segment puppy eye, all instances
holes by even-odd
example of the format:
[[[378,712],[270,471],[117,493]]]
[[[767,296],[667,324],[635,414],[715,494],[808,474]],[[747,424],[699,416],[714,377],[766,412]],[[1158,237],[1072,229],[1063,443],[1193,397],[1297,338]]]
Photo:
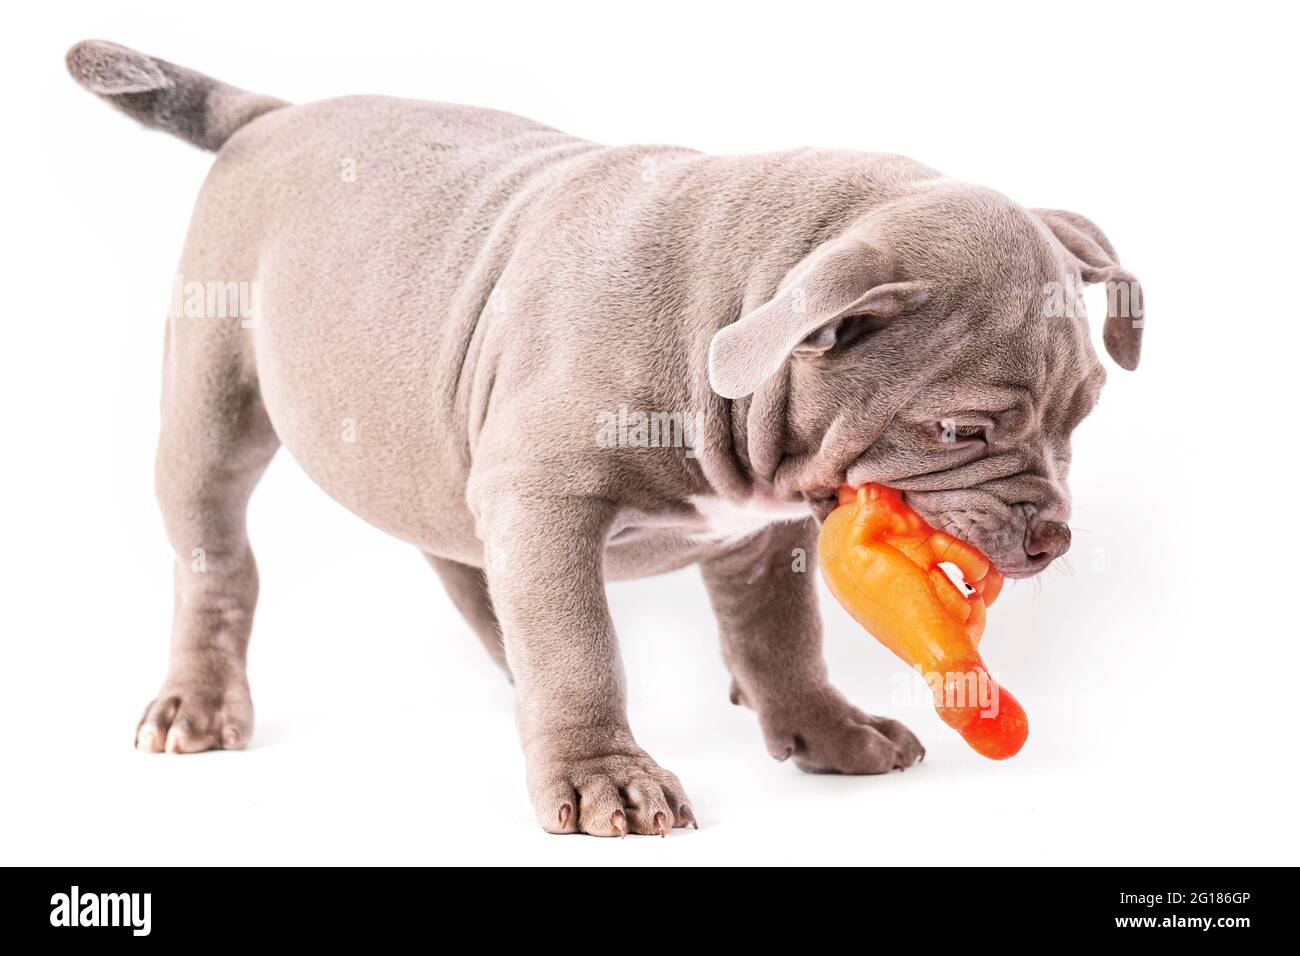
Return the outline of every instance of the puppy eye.
[[[977,424],[960,424],[950,419],[943,419],[935,423],[935,431],[940,442],[954,445],[971,443],[977,441],[988,443],[988,426]]]

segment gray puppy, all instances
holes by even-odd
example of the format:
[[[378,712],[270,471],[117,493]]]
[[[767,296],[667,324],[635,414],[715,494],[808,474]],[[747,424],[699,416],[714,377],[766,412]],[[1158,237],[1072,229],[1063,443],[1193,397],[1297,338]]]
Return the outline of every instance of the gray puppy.
[[[322,489],[360,516],[422,550],[493,657],[514,679],[530,794],[540,824],[550,832],[659,833],[695,822],[681,783],[635,743],[604,582],[699,564],[717,617],[734,700],[755,710],[770,754],[816,772],[877,773],[912,765],[924,750],[898,722],[863,714],[829,684],[813,578],[801,565],[840,484],[882,481],[902,490],[927,520],[970,541],[1010,577],[1033,575],[1067,548],[1069,435],[1094,404],[1104,379],[1077,299],[1079,282],[1107,282],[1112,291],[1103,339],[1116,363],[1132,369],[1139,359],[1140,291],[1097,226],[1076,213],[1024,209],[992,190],[955,182],[901,156],[814,150],[751,156],[708,156],[676,147],[604,147],[509,114],[461,106],[358,96],[293,107],[107,42],[83,41],[67,54],[71,75],[125,113],[218,154],[196,204],[167,331],[157,489],[177,564],[169,675],[136,732],[139,749],[177,753],[244,746],[254,722],[244,663],[259,581],[244,527],[247,498],[281,442]]]

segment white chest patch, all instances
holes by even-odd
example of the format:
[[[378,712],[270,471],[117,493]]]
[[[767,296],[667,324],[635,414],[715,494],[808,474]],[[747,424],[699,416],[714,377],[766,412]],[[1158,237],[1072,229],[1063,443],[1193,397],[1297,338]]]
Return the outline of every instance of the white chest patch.
[[[773,523],[793,521],[809,517],[811,513],[807,504],[802,502],[779,502],[754,499],[741,503],[714,496],[692,496],[689,501],[707,524],[706,530],[689,534],[690,540],[697,542],[734,542],[753,535]]]

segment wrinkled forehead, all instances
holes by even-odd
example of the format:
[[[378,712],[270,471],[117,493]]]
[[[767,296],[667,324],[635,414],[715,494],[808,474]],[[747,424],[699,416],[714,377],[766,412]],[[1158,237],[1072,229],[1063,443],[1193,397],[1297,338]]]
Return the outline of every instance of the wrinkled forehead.
[[[1094,405],[1106,374],[1092,347],[1084,321],[1039,314],[1024,308],[1021,322],[973,320],[968,326],[962,347],[956,350],[944,368],[937,369],[917,397],[925,409],[978,413],[1003,413],[1016,410],[1051,431],[1069,432]]]
[[[1025,254],[1019,267],[984,276],[978,287],[954,288],[954,320],[962,332],[963,346],[954,357],[957,376],[971,383],[1023,391],[1047,411],[1089,385],[1094,394],[1106,377],[1091,341],[1087,315],[1077,276],[1047,248],[1034,248],[1034,255]]]

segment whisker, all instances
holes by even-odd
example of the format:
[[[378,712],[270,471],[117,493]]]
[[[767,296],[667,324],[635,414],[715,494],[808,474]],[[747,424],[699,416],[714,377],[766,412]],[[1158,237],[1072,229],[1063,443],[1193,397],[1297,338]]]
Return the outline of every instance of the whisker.
[[[1060,559],[1064,568],[1069,574],[1075,584],[1078,584],[1078,578],[1074,568],[1068,558],[1064,557]]]

